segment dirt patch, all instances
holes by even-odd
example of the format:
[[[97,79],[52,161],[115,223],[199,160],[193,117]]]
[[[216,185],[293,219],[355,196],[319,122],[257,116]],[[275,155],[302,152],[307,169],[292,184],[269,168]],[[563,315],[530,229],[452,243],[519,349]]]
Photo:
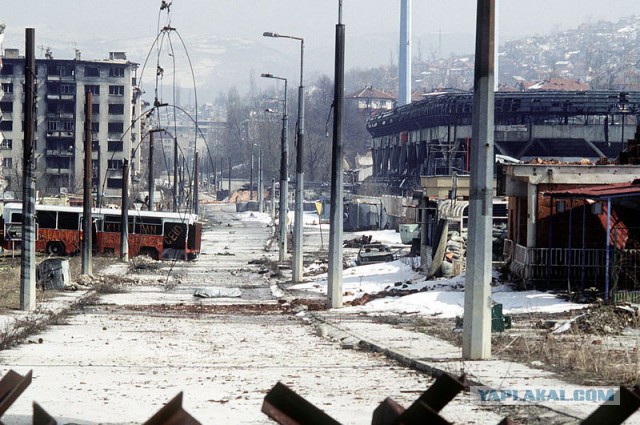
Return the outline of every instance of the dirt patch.
[[[9,256],[0,257],[0,310],[13,309],[19,309],[20,305],[20,257],[12,258]]]
[[[158,305],[142,305],[126,306],[127,310],[142,312],[146,314],[171,315],[178,315],[181,317],[196,317],[202,315],[225,315],[229,314],[244,315],[257,315],[280,314],[286,313],[287,309],[278,304],[258,304],[246,305],[242,304],[236,305],[204,304],[162,304]]]
[[[555,372],[568,382],[580,385],[635,385],[640,379],[640,333],[636,314],[626,307],[614,306],[594,305],[585,310],[553,314],[539,313],[512,316],[513,328],[502,333],[492,333],[492,357],[526,364],[531,367]],[[415,332],[419,332],[439,338],[460,347],[462,343],[462,333],[456,326],[454,319],[425,318],[415,315],[404,316],[373,318],[374,321],[388,323]],[[554,334],[553,330],[570,322],[567,331]]]
[[[6,253],[0,257],[0,311],[7,310],[16,310],[20,308],[20,276],[21,260],[18,252],[13,259],[10,254]],[[69,268],[72,281],[76,281],[80,275],[81,271],[81,256],[64,257],[69,260]],[[93,267],[94,273],[111,264],[115,261],[113,258],[97,257],[93,257]],[[53,290],[39,291],[37,293],[37,300],[38,302],[50,299],[56,295],[57,291]],[[47,258],[45,255],[36,255],[36,264]]]
[[[197,317],[203,315],[222,315],[226,314],[247,315],[294,314],[302,310],[321,310],[326,309],[326,301],[322,300],[296,299],[287,302],[256,304],[177,304],[141,305],[125,306],[126,310],[162,315],[173,315]]]

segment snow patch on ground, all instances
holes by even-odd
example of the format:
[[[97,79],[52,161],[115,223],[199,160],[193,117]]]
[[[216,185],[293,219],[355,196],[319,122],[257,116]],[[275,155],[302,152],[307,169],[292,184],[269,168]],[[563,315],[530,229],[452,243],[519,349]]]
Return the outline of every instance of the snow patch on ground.
[[[388,296],[375,299],[362,306],[346,307],[338,310],[345,313],[384,314],[417,314],[436,317],[449,318],[463,315],[465,274],[449,279],[437,279],[427,280],[425,275],[413,270],[414,260],[409,258],[402,258],[393,262],[356,266],[344,270],[342,279],[343,301],[348,302],[367,294],[371,295],[390,290],[407,291],[407,295]],[[517,314],[539,312],[553,313],[582,308],[586,305],[565,301],[548,292],[532,291],[516,291],[506,282],[492,288],[492,298],[494,303],[502,303],[504,314]],[[353,232],[349,237],[358,238],[364,235],[372,235],[373,240],[389,244],[400,244],[400,234],[392,230]],[[322,294],[327,294],[327,273],[316,275],[312,281],[290,286],[294,290],[305,290]],[[499,282],[499,272],[493,271],[493,282]]]
[[[254,211],[246,211],[238,214],[239,218],[243,221],[255,221],[260,222],[266,224],[271,224],[272,222],[270,215],[266,213],[262,213]]]
[[[343,291],[349,294],[345,297],[345,301],[367,294],[375,293],[395,287],[395,283],[402,284],[407,281],[418,280],[424,280],[424,276],[413,271],[411,267],[401,260],[397,260],[389,263],[384,263],[372,264],[349,268],[343,271]],[[327,292],[327,274],[324,273],[317,276],[317,280],[300,284],[294,285],[289,289],[300,290],[306,290],[326,294]]]

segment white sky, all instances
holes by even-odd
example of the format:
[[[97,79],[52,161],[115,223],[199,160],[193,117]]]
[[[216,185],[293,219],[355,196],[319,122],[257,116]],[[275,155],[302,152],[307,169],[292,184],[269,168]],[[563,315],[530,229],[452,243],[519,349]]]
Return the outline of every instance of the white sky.
[[[265,39],[261,34],[266,31],[305,38],[305,68],[307,77],[314,78],[318,73],[329,75],[333,73],[333,50],[338,11],[338,0],[174,0],[171,9],[171,24],[186,41],[190,50],[197,44],[203,53],[194,55],[199,84],[206,98],[232,86],[239,87],[241,92],[249,89],[250,81],[264,71],[296,79],[297,66],[282,61],[284,55],[297,55],[299,44],[290,40]],[[6,0],[0,9],[0,21],[7,25],[3,48],[13,47],[24,51],[24,28],[36,28],[36,55],[41,58],[45,48],[50,46],[56,58],[73,58],[74,49],[81,50],[84,59],[103,59],[111,49],[123,49],[133,62],[142,63],[158,31],[160,0],[119,0],[97,1],[63,0]],[[615,0],[605,3],[593,0],[499,0],[499,42],[521,37],[576,27],[581,23],[611,20],[640,13],[640,0]],[[346,69],[369,68],[396,62],[398,41],[400,0],[343,0],[343,22],[346,26],[347,44]],[[441,55],[473,53],[473,40],[477,2],[473,0],[413,0],[413,54],[422,57],[436,51],[437,34],[442,33]],[[249,59],[229,52],[224,62],[206,49],[213,41],[204,37],[245,40],[256,43]],[[191,74],[187,66],[178,70],[178,81],[191,81]],[[272,81],[261,81],[259,86],[272,87]],[[163,12],[160,27],[165,25],[167,15]],[[268,53],[259,59],[256,50]],[[381,43],[386,36],[390,43]]]
[[[184,34],[213,35],[227,38],[260,39],[263,31],[271,31],[304,37],[309,48],[331,45],[337,18],[338,1],[322,0],[173,0],[171,24]],[[80,49],[84,38],[103,37],[125,38],[156,35],[159,0],[60,1],[42,0],[7,1],[0,11],[0,21],[6,22],[8,34],[23,34],[26,26],[36,27],[36,36],[46,37],[50,32],[65,32],[75,37]],[[574,27],[580,23],[627,16],[640,12],[640,3],[636,0],[617,0],[606,2],[591,0],[500,0],[500,14],[499,27],[506,38]],[[413,0],[413,29],[415,34],[444,32],[473,33],[476,5],[475,0],[451,0],[443,1]],[[348,35],[397,32],[400,1],[380,0],[343,0],[343,13]]]

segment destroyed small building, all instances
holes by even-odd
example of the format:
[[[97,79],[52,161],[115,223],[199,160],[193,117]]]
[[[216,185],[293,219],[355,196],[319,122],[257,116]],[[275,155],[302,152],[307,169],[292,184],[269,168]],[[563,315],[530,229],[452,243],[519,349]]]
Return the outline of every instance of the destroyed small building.
[[[612,254],[619,259],[626,254],[625,250],[635,246],[638,239],[629,229],[640,228],[639,202],[633,197],[640,196],[640,185],[636,179],[640,174],[640,166],[630,165],[604,165],[548,164],[510,164],[503,168],[506,194],[509,198],[507,239],[505,243],[504,253],[509,262],[511,274],[529,284],[538,287],[562,286],[572,291],[592,287],[605,292],[605,299],[613,288],[614,274]],[[619,289],[636,289],[635,262],[633,276],[629,275],[622,281],[618,279]]]

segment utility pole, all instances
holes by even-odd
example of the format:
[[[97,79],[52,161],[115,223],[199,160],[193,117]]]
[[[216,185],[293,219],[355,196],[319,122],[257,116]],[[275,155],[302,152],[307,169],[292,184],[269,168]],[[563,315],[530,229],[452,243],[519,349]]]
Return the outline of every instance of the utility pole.
[[[249,197],[249,201],[253,201],[253,174],[254,164],[253,143],[251,143],[250,165],[250,184]]]
[[[262,148],[260,144],[259,148],[258,163],[258,192],[257,196],[258,204],[258,212],[263,212],[263,187],[262,164]]]
[[[339,3],[338,23],[336,27],[334,88],[334,110],[332,160],[330,209],[330,228],[328,278],[328,307],[333,308],[342,307],[342,279],[343,257],[343,156],[342,129],[342,119],[344,100],[344,67],[345,45],[345,27],[342,23],[342,0]]]
[[[231,170],[232,172],[231,161],[229,157],[228,162],[228,197],[230,201],[231,195]]]
[[[195,168],[194,173],[194,180],[193,201],[193,211],[195,215],[199,214],[199,181],[200,163],[199,152],[196,150],[194,153],[194,164]]]
[[[23,190],[22,219],[21,265],[20,282],[20,309],[27,311],[33,311],[36,306],[35,240],[35,200],[34,157],[33,153],[35,126],[34,118],[35,114],[35,75],[36,71],[35,64],[35,29],[27,27],[25,36],[26,40],[25,57],[25,94],[23,166],[23,177],[22,186]]]
[[[275,187],[275,178],[272,178],[271,183],[271,196],[270,194],[271,200],[271,220],[274,221],[275,219],[275,200],[276,196]]]
[[[465,293],[462,357],[469,360],[479,360],[491,358],[491,262],[493,186],[494,140],[494,56],[495,0],[478,0],[477,7],[476,42],[474,86],[474,104],[472,118],[472,140],[471,151],[475,160],[470,165],[469,225],[468,246],[466,264]]]
[[[121,224],[120,260],[127,262],[128,260],[128,255],[129,251],[128,246],[128,206],[129,202],[128,197],[129,164],[128,159],[124,159],[122,168],[123,172],[122,195]]]
[[[83,208],[83,221],[82,225],[83,231],[82,256],[82,262],[81,273],[84,275],[91,275],[92,273],[92,195],[91,191],[92,187],[92,92],[87,91],[85,101],[85,116],[84,139],[84,151],[85,155],[84,162]]]
[[[300,77],[298,107],[298,123],[296,161],[296,178],[295,201],[294,238],[293,272],[292,281],[298,283],[303,282],[303,217],[304,211],[303,207],[304,199],[304,142],[305,120],[305,111],[303,74],[304,40],[300,38],[301,44]]]
[[[287,225],[288,201],[288,124],[286,91],[287,84],[285,79],[285,92],[284,111],[282,119],[281,154],[280,177],[280,191],[279,232],[280,237],[279,252],[279,261],[283,263],[286,259],[287,245]]]
[[[173,186],[173,212],[178,212],[178,145],[177,136],[174,136],[173,167],[173,179],[174,177]]]
[[[153,159],[154,153],[154,133],[160,130],[156,129],[150,131],[149,157],[148,160],[148,188],[149,192],[148,199],[148,210],[153,212],[154,208],[154,188],[155,184],[154,177]]]
[[[287,113],[288,81],[286,78],[278,77],[271,74],[260,74],[265,78],[271,78],[284,81],[284,89],[283,110],[282,123],[281,146],[280,171],[280,181],[279,224],[279,261],[283,263],[286,259],[287,247],[287,228],[288,196],[288,117]]]

